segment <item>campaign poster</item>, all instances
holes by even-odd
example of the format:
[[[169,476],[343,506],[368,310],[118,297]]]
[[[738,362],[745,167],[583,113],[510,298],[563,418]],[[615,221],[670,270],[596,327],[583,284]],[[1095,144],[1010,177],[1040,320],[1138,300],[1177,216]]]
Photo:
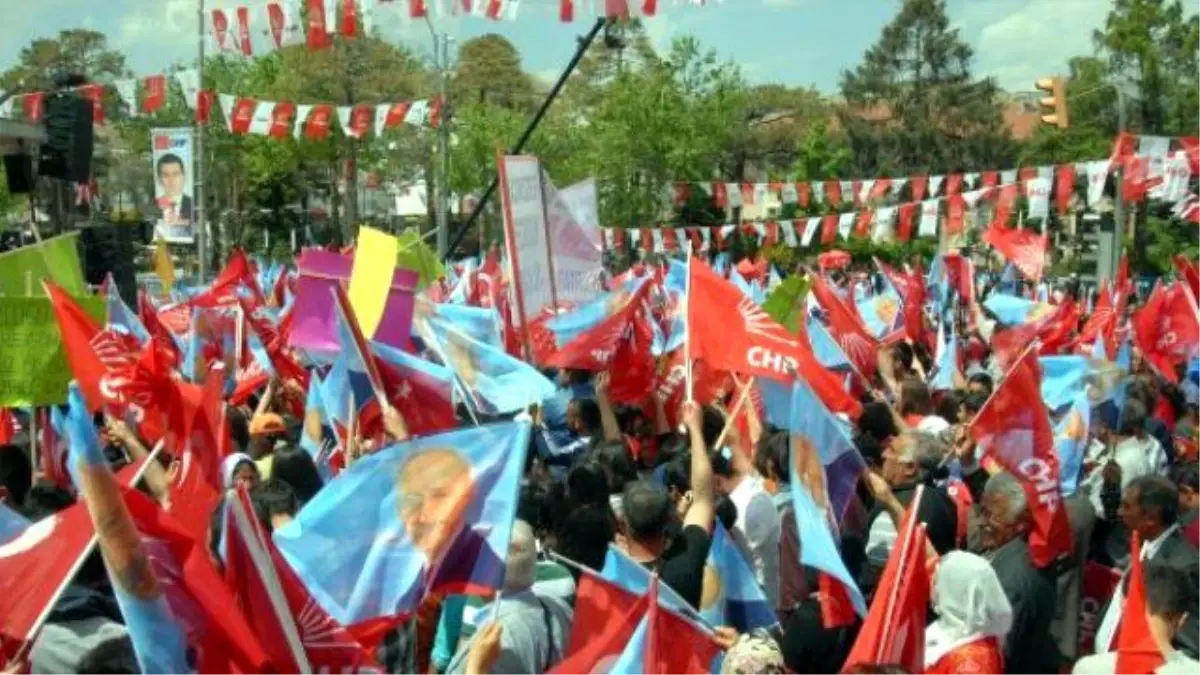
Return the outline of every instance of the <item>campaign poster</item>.
[[[193,164],[193,137],[191,128],[160,128],[151,130],[152,168],[154,177],[155,197],[155,236],[171,243],[190,244],[195,242],[193,200],[194,181]]]

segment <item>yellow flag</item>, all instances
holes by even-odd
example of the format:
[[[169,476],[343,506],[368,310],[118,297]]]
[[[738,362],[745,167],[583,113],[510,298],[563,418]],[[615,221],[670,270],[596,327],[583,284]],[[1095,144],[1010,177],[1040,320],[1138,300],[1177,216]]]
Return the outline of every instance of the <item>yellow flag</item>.
[[[154,268],[166,294],[171,293],[175,280],[175,270],[168,250],[164,240],[158,239],[156,243],[154,255]]]
[[[365,337],[369,339],[373,336],[384,314],[396,262],[399,244],[396,238],[389,234],[363,225],[360,229],[354,256],[354,262],[349,284],[348,297]]]

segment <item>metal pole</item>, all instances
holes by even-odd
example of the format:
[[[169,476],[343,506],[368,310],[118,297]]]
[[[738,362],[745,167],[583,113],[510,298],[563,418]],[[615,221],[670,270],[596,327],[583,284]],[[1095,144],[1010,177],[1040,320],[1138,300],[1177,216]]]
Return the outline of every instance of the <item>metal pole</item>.
[[[205,130],[204,125],[196,118],[194,124],[194,193],[195,197],[193,207],[194,228],[199,262],[198,267],[198,282],[204,284],[207,274],[207,238],[205,214],[206,199],[205,188],[205,176],[206,166],[204,150]],[[205,55],[205,0],[198,0],[197,23],[198,34],[197,47],[197,65],[199,88],[197,95],[201,96],[204,89]]]
[[[534,131],[593,41],[607,23],[607,17],[599,17],[589,33],[580,40],[577,50],[516,143],[511,149],[510,154],[520,154]],[[497,187],[499,178],[497,174],[478,201],[466,221],[460,226],[448,247],[446,256],[453,254],[472,225],[479,217]]]
[[[439,175],[438,184],[437,227],[437,251],[440,259],[444,259],[448,256],[450,191],[449,176],[450,163],[449,148],[450,119],[448,101],[448,84],[450,69],[449,44],[451,38],[444,32],[441,36],[439,64],[441,69],[440,80],[441,113],[438,131]],[[440,47],[435,35],[435,52]]]
[[[1115,170],[1115,182],[1116,186],[1114,204],[1114,238],[1112,266],[1114,276],[1119,267],[1123,249],[1123,240],[1126,227],[1124,202],[1122,185],[1123,181],[1123,166],[1119,164]],[[1122,89],[1118,86],[1114,86],[1117,95],[1118,117],[1118,137],[1125,131],[1126,123],[1125,96]]]

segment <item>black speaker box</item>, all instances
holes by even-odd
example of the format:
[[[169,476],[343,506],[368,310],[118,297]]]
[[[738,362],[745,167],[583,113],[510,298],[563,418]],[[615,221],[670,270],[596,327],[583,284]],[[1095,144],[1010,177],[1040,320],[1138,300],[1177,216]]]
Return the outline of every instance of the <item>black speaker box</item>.
[[[8,192],[12,194],[27,194],[32,191],[34,181],[32,163],[32,156],[27,154],[9,154],[4,156],[4,165]]]
[[[102,283],[107,275],[111,273],[123,300],[131,307],[137,307],[136,278],[133,243],[136,229],[129,226],[108,224],[84,227],[80,229],[80,242],[84,275],[88,284],[98,285]]]
[[[44,117],[46,140],[41,146],[38,167],[40,175],[51,177],[70,182],[83,183],[90,180],[94,140],[93,135],[93,114],[91,102],[73,93],[53,93],[46,96]]]

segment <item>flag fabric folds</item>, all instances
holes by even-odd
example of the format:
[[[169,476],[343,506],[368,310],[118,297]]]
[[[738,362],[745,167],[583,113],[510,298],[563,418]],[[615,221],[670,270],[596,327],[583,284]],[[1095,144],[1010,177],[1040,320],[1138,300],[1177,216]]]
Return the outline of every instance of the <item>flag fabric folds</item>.
[[[702,617],[712,626],[731,626],[744,633],[757,628],[769,627],[778,623],[774,609],[756,580],[750,565],[721,523],[716,522],[704,575],[704,592],[702,596],[700,611]]]
[[[390,446],[355,462],[321,490],[290,523],[274,532],[275,544],[323,609],[338,622],[347,627],[369,620],[412,613],[425,595],[432,593],[484,593],[499,588],[504,578],[504,564],[530,432],[528,422],[508,422],[458,430]]]

